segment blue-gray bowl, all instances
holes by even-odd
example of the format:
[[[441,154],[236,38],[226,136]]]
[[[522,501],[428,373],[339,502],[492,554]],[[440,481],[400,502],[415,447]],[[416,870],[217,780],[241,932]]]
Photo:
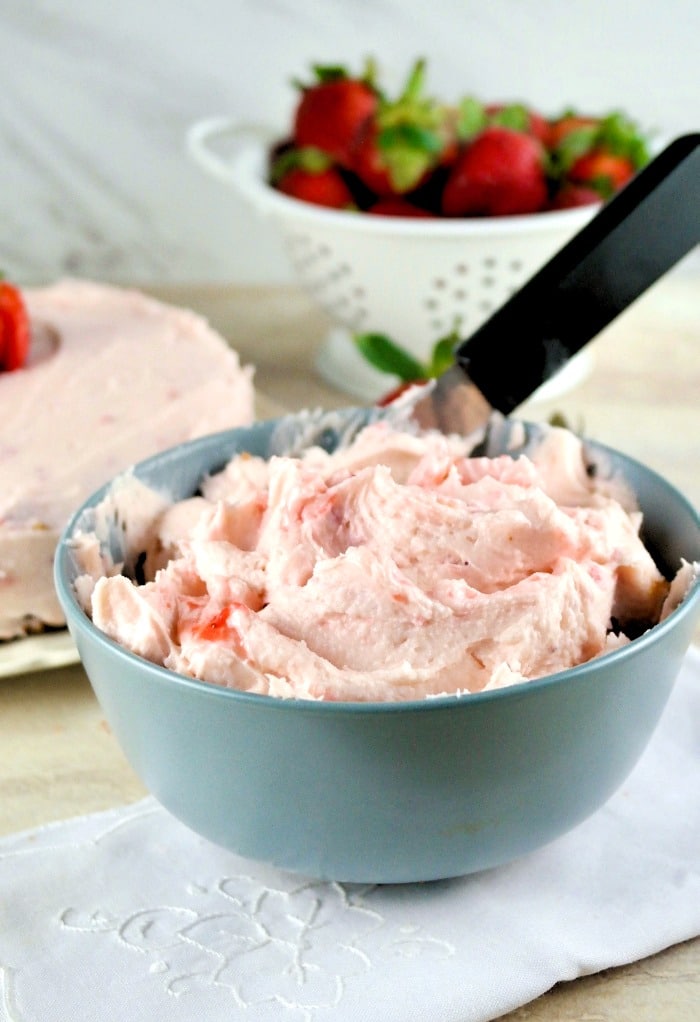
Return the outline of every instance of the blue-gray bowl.
[[[55,581],[67,622],[103,712],[137,775],[163,805],[197,833],[242,855],[318,878],[381,883],[421,881],[467,874],[512,860],[563,834],[600,808],[631,772],[657,725],[700,617],[700,583],[697,578],[685,600],[666,620],[626,646],[576,668],[546,678],[480,694],[387,704],[322,703],[248,694],[193,680],[142,660],[106,637],[80,608],[73,589],[76,567],[69,543],[76,527],[106,493],[104,488],[89,499],[67,526],[56,553]],[[674,571],[681,559],[700,560],[700,517],[667,481],[632,459],[605,448],[589,444],[633,485],[645,517],[645,537],[661,566]],[[157,455],[135,467],[136,476],[179,499],[194,493],[200,480],[242,449],[266,456],[279,431],[278,423],[268,422],[203,438]]]

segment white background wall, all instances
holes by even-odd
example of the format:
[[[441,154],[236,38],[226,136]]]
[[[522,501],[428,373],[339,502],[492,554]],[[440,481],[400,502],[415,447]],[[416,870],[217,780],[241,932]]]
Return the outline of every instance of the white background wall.
[[[275,234],[225,186],[207,177],[187,159],[183,144],[185,130],[196,118],[223,113],[285,127],[295,97],[289,79],[304,76],[311,61],[348,63],[357,70],[368,53],[379,59],[386,80],[399,83],[418,54],[428,58],[430,90],[446,100],[472,91],[488,99],[525,98],[549,113],[571,104],[598,112],[622,107],[664,137],[700,129],[700,4],[695,0],[381,0],[203,0],[199,3],[145,0],[0,0],[0,269],[22,283],[41,283],[67,273],[117,282],[252,282],[288,280],[290,275]]]

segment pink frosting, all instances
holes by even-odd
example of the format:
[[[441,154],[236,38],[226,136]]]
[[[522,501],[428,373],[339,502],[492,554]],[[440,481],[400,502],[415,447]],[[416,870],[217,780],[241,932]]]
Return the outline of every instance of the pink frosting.
[[[195,678],[256,693],[324,700],[396,701],[457,692],[476,692],[546,675],[584,662],[627,640],[625,630],[658,621],[669,588],[638,536],[641,519],[622,487],[622,502],[586,472],[580,440],[565,430],[552,430],[532,457],[470,458],[464,441],[435,434],[413,437],[382,424],[367,427],[350,447],[331,455],[314,448],[301,458],[274,457],[268,462],[242,455],[206,483],[203,496],[171,506],[161,505],[140,532],[138,548],[146,551],[146,584],[136,585],[120,574],[82,579],[79,588],[97,626],[142,657]]]
[[[26,369],[0,374],[0,635],[7,639],[46,624],[57,626],[64,621],[52,584],[52,562],[58,535],[72,511],[98,487],[131,464],[177,443],[209,432],[250,423],[254,417],[252,372],[241,367],[236,353],[202,319],[191,312],[160,303],[137,292],[67,279],[47,288],[24,290],[33,332],[32,350]]]

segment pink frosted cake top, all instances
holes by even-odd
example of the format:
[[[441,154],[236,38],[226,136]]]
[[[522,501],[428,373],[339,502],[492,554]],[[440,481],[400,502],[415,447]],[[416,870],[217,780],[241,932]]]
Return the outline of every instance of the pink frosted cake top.
[[[90,493],[132,463],[175,444],[206,433],[252,422],[255,411],[251,369],[241,367],[237,354],[197,314],[160,303],[138,292],[68,279],[45,288],[23,290],[32,325],[32,347],[26,368],[0,374],[0,614],[0,638],[11,638],[46,626],[64,624],[52,584],[52,560],[58,534],[69,516]]]

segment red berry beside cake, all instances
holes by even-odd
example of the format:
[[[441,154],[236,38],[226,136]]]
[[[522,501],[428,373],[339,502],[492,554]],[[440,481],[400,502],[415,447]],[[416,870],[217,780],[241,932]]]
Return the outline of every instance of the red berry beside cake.
[[[200,317],[191,311],[164,304],[138,292],[83,281],[65,280],[45,288],[24,288],[22,295],[29,319],[31,341],[26,362],[0,373],[0,639],[11,639],[65,624],[54,590],[52,568],[56,541],[69,516],[89,494],[124,468],[156,452],[201,435],[250,423],[254,417],[253,369],[241,366],[237,353]]]

